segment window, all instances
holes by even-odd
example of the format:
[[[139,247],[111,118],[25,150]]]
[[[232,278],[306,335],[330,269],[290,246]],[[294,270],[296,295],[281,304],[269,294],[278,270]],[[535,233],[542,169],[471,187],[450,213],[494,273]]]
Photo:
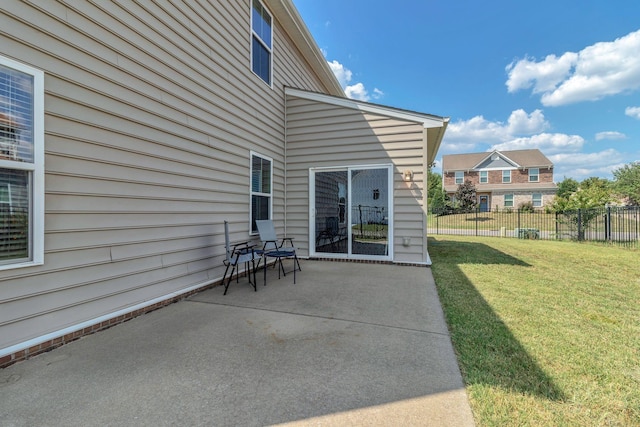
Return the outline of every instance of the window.
[[[502,173],[502,183],[510,183],[511,181],[511,170],[503,170]]]
[[[250,173],[251,177],[251,233],[258,233],[255,220],[266,220],[271,219],[272,203],[272,159],[251,152],[251,169]]]
[[[542,194],[540,193],[534,193],[532,196],[532,206],[535,207],[542,207]]]
[[[43,131],[44,119],[44,72],[0,56],[0,270],[43,263],[44,253],[44,135]]]
[[[539,168],[530,168],[529,171],[529,182],[538,182],[539,180]]]
[[[272,62],[272,19],[269,13],[259,0],[252,0],[252,12],[251,16],[252,36],[252,41],[251,49],[252,55],[251,62],[253,72],[261,78],[266,83],[271,86]]]
[[[480,171],[480,175],[479,180],[480,183],[488,183],[488,171]]]
[[[463,184],[464,180],[464,172],[462,171],[456,171],[455,174],[455,184]]]
[[[504,207],[513,207],[514,205],[514,195],[512,194],[505,194],[504,199]]]

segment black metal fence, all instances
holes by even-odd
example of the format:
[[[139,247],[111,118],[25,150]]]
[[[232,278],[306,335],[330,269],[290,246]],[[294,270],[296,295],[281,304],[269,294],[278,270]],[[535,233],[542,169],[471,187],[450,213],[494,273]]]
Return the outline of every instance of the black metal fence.
[[[510,237],[528,239],[567,239],[579,241],[595,241],[633,247],[640,247],[640,207],[608,207],[561,212],[551,212],[507,209],[482,211],[478,209],[463,211],[448,209],[435,210],[428,215],[428,233],[433,234],[447,234]]]

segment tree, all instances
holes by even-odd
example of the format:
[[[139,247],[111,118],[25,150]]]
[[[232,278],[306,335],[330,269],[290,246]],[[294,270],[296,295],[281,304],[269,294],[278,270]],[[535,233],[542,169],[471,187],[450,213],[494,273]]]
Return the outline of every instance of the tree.
[[[476,207],[476,189],[474,184],[470,180],[466,180],[464,183],[459,185],[456,192],[455,198],[461,209],[466,210],[471,210]]]
[[[554,211],[563,215],[557,219],[562,222],[566,222],[577,234],[578,240],[583,240],[585,231],[590,226],[592,221],[602,212],[596,208],[603,207],[612,200],[612,196],[610,188],[609,181],[599,178],[588,178],[581,183],[577,190],[567,197],[556,197],[553,204]]]
[[[572,178],[565,177],[558,185],[558,189],[555,197],[561,198],[568,199],[568,197],[578,189],[579,185],[578,181]]]
[[[636,161],[625,165],[613,171],[614,181],[613,187],[615,192],[620,196],[627,199],[630,204],[635,205],[640,205],[640,161]]]
[[[432,171],[431,168],[428,168],[428,194],[427,192],[429,206],[432,212],[439,209],[446,207],[447,198],[446,194],[442,186],[442,179],[441,175]]]
[[[588,209],[603,207],[613,199],[612,195],[611,184],[607,179],[596,177],[590,177],[579,183],[572,178],[565,178],[562,182],[558,184],[558,191],[554,200],[553,207],[556,212],[561,212],[569,210]]]

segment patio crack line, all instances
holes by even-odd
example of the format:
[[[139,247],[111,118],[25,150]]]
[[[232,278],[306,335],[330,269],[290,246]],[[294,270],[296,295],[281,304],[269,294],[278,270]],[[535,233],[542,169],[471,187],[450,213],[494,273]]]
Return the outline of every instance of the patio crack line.
[[[428,330],[403,327],[363,321],[325,316],[308,314],[281,310],[270,309],[251,306],[213,302],[189,299],[188,302],[192,302],[212,305],[216,305],[248,309],[285,314],[289,314],[299,316],[331,320],[346,322],[392,329],[429,334],[450,338],[450,334]]]

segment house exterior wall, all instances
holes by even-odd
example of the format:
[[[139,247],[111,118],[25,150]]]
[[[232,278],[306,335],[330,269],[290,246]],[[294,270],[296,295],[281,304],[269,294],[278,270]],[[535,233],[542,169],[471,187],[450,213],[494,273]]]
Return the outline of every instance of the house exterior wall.
[[[541,194],[542,198],[542,207],[549,205],[553,202],[556,192],[553,182],[553,168],[539,168],[539,182],[529,182],[529,169],[511,169],[511,182],[502,184],[502,170],[491,170],[487,171],[488,183],[480,183],[480,170],[474,170],[464,171],[464,181],[469,180],[476,188],[477,196],[484,195],[489,195],[488,208],[505,208],[504,199],[505,194],[513,194],[514,203],[512,208],[516,208],[522,204],[532,202],[534,194]],[[450,171],[443,174],[443,186],[450,197],[454,195],[458,184],[455,184],[455,171]],[[500,186],[500,189],[496,189],[495,186]]]
[[[273,216],[280,231],[284,223],[284,85],[316,91],[327,90],[276,20],[274,24],[273,90],[250,70],[250,1],[244,0],[201,2],[150,2],[34,2],[9,0],[1,2],[0,54],[45,71],[45,265],[0,271],[0,352],[53,333],[217,281],[222,277],[224,253],[224,219],[230,220],[233,240],[246,240],[249,228],[249,171],[251,150],[273,158]],[[293,215],[300,228],[303,219]]]
[[[488,170],[488,183],[480,183],[480,174],[478,170],[471,170],[469,171],[464,171],[464,180],[470,180],[476,187],[484,185],[498,184],[502,184],[502,170]],[[511,184],[522,184],[529,183],[529,169],[515,169],[511,171]],[[539,168],[539,179],[538,184],[553,183],[553,169],[547,168]],[[458,186],[455,183],[455,171],[445,172],[444,177],[444,187]]]
[[[507,208],[505,205],[505,195],[509,194],[513,194],[513,205],[512,209],[518,209],[518,207],[526,203],[532,203],[534,194],[540,194],[542,198],[542,207],[552,204],[555,197],[555,191],[543,190],[539,191],[533,190],[522,190],[516,193],[512,191],[495,191],[490,194],[489,206],[492,210],[495,208],[501,210]]]
[[[425,154],[424,130],[421,124],[368,113],[293,96],[287,96],[287,230],[289,235],[295,238],[296,244],[303,256],[309,255],[309,168],[386,164],[393,164],[394,234],[391,238],[395,262],[424,263],[427,256],[423,205]],[[414,173],[412,182],[404,181],[402,175],[404,169],[411,169]],[[403,237],[410,237],[410,246],[403,246]]]

